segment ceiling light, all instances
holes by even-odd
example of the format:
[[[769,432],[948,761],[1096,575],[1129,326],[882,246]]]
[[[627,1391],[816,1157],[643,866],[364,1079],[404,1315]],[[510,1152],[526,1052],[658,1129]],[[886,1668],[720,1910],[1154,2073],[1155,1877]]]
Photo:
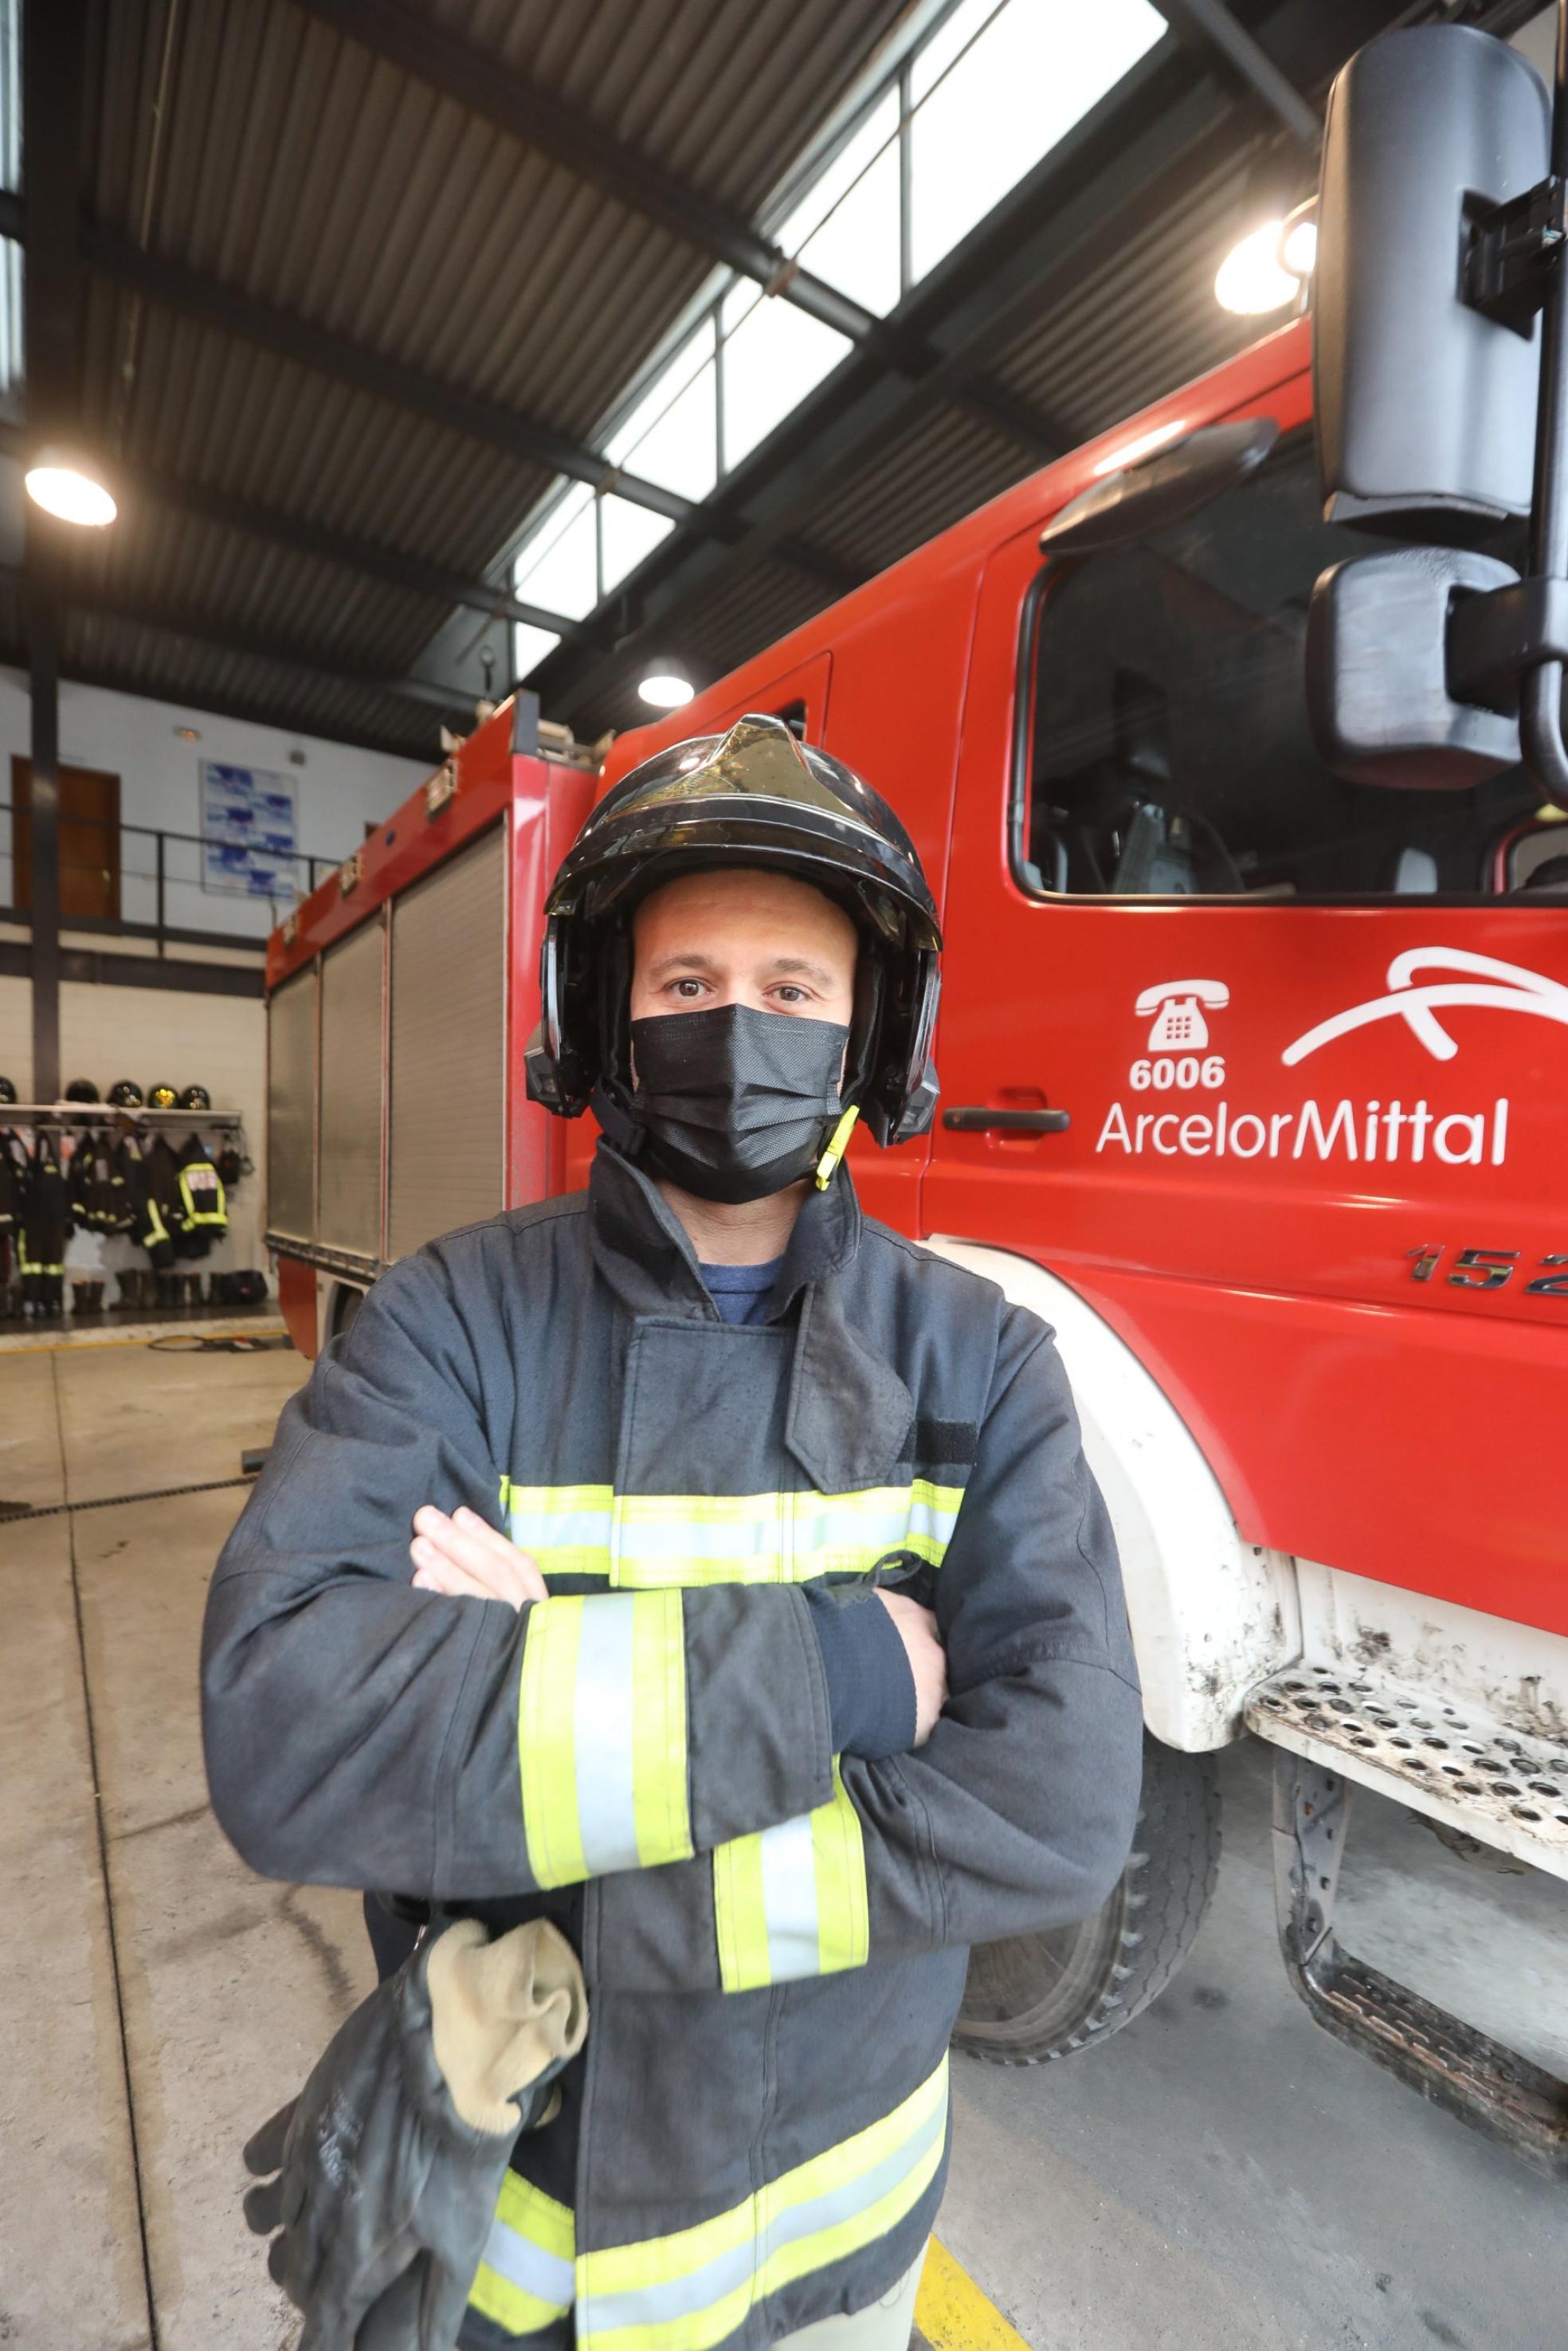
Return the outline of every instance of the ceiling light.
[[[1309,217],[1288,223],[1280,247],[1280,257],[1285,268],[1299,278],[1310,278],[1315,266],[1318,234],[1315,220]]]
[[[37,505],[58,519],[78,526],[102,528],[115,519],[118,509],[113,496],[89,466],[54,449],[41,450],[25,475],[25,488]]]
[[[1234,246],[1221,265],[1213,285],[1216,298],[1222,308],[1238,315],[1255,315],[1277,309],[1295,301],[1301,292],[1301,279],[1281,265],[1280,246],[1285,224],[1277,218],[1252,231]]]
[[[638,689],[641,699],[656,709],[669,710],[682,707],[693,699],[695,689],[689,680],[675,671],[667,669],[652,671],[641,680]]]
[[[1126,443],[1120,444],[1092,465],[1092,475],[1101,476],[1134,465],[1186,432],[1186,423],[1184,418],[1153,429]]]

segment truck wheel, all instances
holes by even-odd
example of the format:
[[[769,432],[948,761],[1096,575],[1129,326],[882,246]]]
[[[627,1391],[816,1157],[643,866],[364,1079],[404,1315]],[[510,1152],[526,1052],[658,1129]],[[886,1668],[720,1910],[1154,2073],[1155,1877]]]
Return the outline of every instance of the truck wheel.
[[[1019,2065],[1047,2062],[1107,2036],[1152,2003],[1179,1970],[1197,1935],[1216,1885],[1220,1844],[1220,1801],[1215,1756],[1180,1753],[1145,1732],[1142,1798],[1133,1851],[1119,1884],[1097,1913],[1079,1924],[977,1947],[972,1951],[964,2001],[954,2036],[955,2047],[991,2063]]]

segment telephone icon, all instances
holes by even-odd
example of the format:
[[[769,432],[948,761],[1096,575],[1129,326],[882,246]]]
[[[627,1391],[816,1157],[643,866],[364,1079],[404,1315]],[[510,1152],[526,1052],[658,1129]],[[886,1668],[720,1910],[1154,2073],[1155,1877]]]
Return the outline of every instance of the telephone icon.
[[[1148,1051],[1200,1051],[1209,1042],[1209,1029],[1203,1013],[1228,1006],[1230,995],[1225,983],[1205,979],[1186,979],[1156,984],[1140,992],[1134,1008],[1140,1018],[1155,1017],[1148,1041]]]

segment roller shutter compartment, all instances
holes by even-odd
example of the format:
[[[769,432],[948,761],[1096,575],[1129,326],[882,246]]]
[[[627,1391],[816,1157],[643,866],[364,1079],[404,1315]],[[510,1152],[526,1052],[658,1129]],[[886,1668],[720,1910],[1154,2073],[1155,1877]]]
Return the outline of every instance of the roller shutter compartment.
[[[380,920],[369,921],[324,956],[321,967],[320,1092],[320,1157],[317,1237],[322,1246],[371,1259],[380,1259],[382,1211],[383,931]]]
[[[395,900],[392,914],[390,1181],[388,1259],[396,1259],[435,1236],[498,1212],[504,1204],[505,904],[504,828],[498,826]]]
[[[274,990],[268,1003],[267,1229],[303,1240],[314,1238],[314,1140],[317,976],[310,967]]]

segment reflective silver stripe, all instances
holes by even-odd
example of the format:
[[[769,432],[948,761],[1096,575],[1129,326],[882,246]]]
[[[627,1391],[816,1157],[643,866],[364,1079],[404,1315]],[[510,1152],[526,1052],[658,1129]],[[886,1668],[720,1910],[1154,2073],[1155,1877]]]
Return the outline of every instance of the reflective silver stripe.
[[[821,1973],[819,1917],[814,1843],[810,1815],[807,1814],[781,1823],[762,1833],[758,1841],[763,1902],[771,1979],[777,1982]]]
[[[532,1552],[570,1548],[609,1549],[612,1520],[611,1510],[586,1509],[556,1512],[513,1510],[509,1515],[509,1538],[520,1548]]]
[[[778,2214],[750,2238],[683,2277],[639,2290],[582,2299],[579,2314],[580,2339],[588,2341],[623,2326],[650,2325],[706,2311],[762,2268],[774,2251],[831,2229],[877,2202],[910,2173],[946,2129],[946,2095],[915,2134],[867,2172]]]
[[[639,1860],[634,1800],[633,1735],[633,1595],[606,1594],[582,1609],[574,1700],[574,1756],[580,1838],[584,1861],[590,1876],[637,1866]]]
[[[498,2216],[494,2220],[481,2261],[512,2285],[562,2311],[570,2307],[575,2296],[575,2270],[573,2262],[551,2253],[527,2239]]]

